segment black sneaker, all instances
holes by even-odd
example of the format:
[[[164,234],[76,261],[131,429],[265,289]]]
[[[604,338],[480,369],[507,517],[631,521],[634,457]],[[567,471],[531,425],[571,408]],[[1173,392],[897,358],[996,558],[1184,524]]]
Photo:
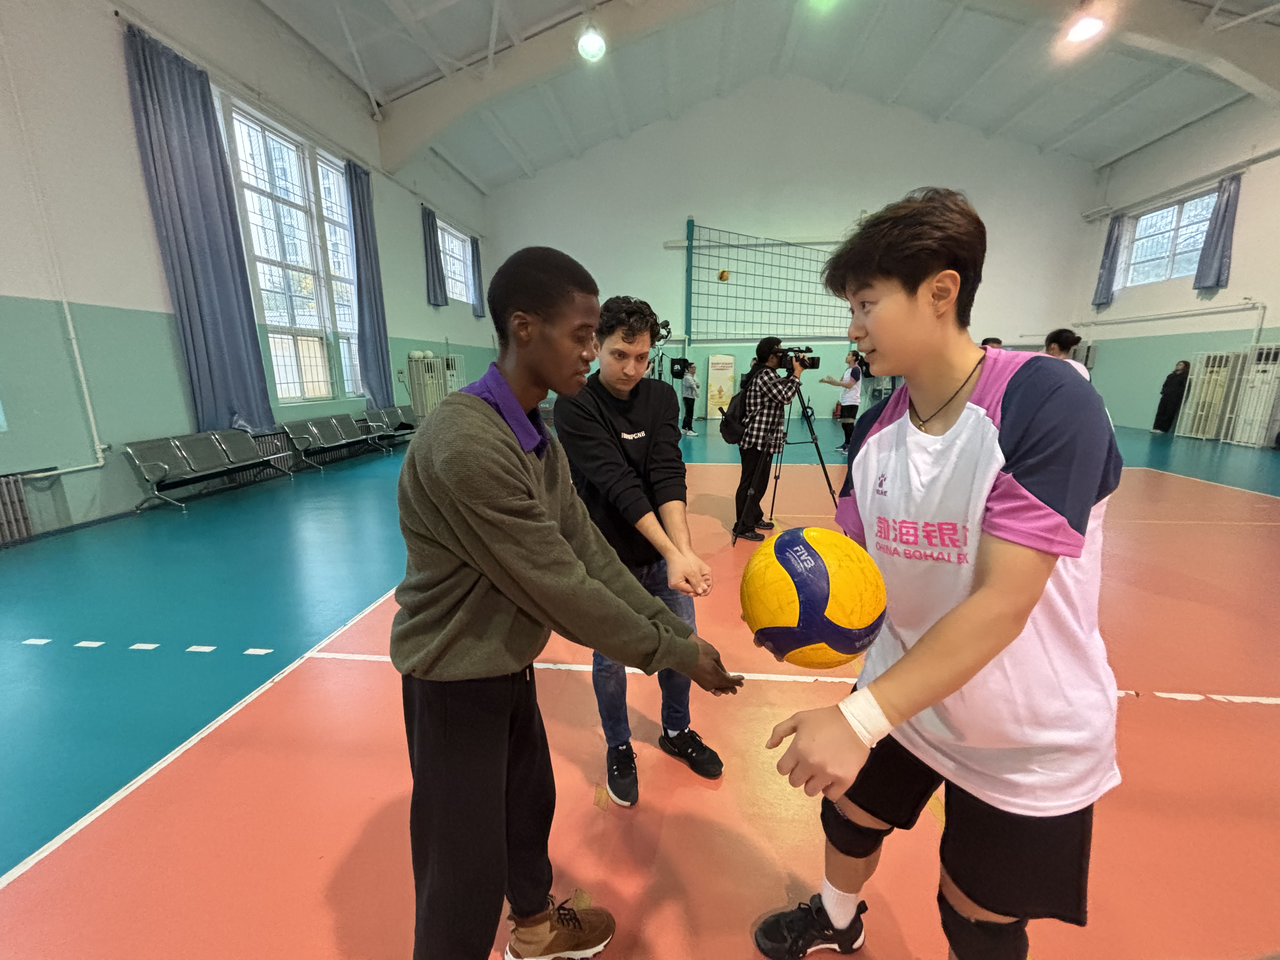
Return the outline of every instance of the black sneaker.
[[[771,521],[762,520],[754,525],[757,530],[772,530],[775,528],[775,524]]]
[[[634,751],[629,743],[619,747],[610,747],[607,752],[607,778],[606,789],[611,799],[620,806],[629,807],[638,802],[638,778]]]
[[[770,960],[798,960],[817,950],[830,950],[843,954],[851,954],[862,947],[865,937],[861,916],[868,909],[865,901],[859,904],[854,920],[843,930],[834,929],[822,903],[821,894],[815,894],[808,903],[800,903],[795,909],[778,913],[766,918],[756,929],[754,937],[757,948]]]
[[[723,763],[718,754],[704,743],[698,734],[689,728],[673,737],[668,736],[665,731],[660,738],[659,745],[664,752],[687,764],[694,773],[706,779],[717,779],[723,774]]]
[[[765,535],[755,530],[740,531],[735,534],[736,538],[740,540],[746,540],[750,541],[761,542],[766,539]]]

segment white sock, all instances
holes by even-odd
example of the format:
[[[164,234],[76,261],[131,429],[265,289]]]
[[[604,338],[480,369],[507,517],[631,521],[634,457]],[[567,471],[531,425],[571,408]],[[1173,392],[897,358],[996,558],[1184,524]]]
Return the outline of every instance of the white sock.
[[[856,915],[861,898],[859,893],[847,893],[836,889],[828,880],[824,878],[821,893],[823,905],[835,929],[845,929],[851,924]]]
[[[673,738],[686,731],[688,728],[683,729],[685,730],[676,730],[666,729],[666,734],[668,738]]]

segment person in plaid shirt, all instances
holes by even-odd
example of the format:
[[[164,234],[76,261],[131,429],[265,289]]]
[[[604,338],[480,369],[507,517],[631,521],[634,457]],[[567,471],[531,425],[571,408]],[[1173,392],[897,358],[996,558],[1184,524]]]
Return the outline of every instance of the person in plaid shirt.
[[[774,523],[764,520],[760,505],[767,487],[769,466],[775,454],[782,450],[785,442],[785,409],[799,391],[802,368],[798,361],[794,361],[789,375],[780,378],[775,373],[786,353],[779,349],[781,342],[777,337],[765,337],[757,346],[755,364],[745,387],[744,410],[745,431],[739,445],[742,469],[736,496],[736,516],[734,534],[739,539],[761,541],[766,538],[759,530],[772,530]]]

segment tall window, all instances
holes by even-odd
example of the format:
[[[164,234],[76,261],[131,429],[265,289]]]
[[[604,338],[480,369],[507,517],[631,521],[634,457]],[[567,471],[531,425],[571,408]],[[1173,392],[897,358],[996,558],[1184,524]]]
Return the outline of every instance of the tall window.
[[[1133,221],[1127,270],[1120,272],[1125,285],[1136,285],[1193,275],[1196,271],[1208,224],[1217,200],[1216,193],[1210,193],[1145,214]]]
[[[237,183],[251,279],[260,320],[265,325],[278,398],[282,402],[336,398],[360,394],[355,293],[355,269],[350,209],[342,163],[296,137],[253,116],[223,97],[224,127]]]
[[[447,294],[450,299],[469,303],[473,302],[472,291],[472,270],[470,241],[466,236],[442,221],[437,221],[443,268],[445,274]]]

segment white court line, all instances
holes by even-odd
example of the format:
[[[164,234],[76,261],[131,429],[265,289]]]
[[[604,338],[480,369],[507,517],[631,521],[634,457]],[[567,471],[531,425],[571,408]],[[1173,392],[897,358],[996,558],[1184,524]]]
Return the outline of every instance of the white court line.
[[[851,677],[774,675],[770,674],[745,673],[740,675],[748,680],[794,682],[834,682],[848,685],[854,683],[856,678]],[[314,652],[306,655],[307,659],[330,659],[390,663],[390,656],[383,655],[331,652]],[[534,662],[535,669],[577,672],[591,672],[593,668],[591,664],[578,664]],[[625,672],[643,676],[643,671],[637,668],[627,667]]]
[[[44,645],[52,642],[51,639],[32,638],[21,642],[25,645]]]
[[[153,650],[158,648],[159,644],[153,643],[135,643],[128,648],[131,650]]]
[[[106,642],[100,641],[82,641],[74,644],[75,647],[88,648],[96,648],[102,646]]]
[[[310,655],[323,647],[346,629],[366,615],[393,594],[393,590],[386,593],[263,684],[108,798],[0,877],[0,890],[2,890],[74,836],[220,726],[296,668]]]
[[[1231,485],[1203,479],[1198,477],[1192,477],[1152,467],[1141,466],[1139,467],[1124,467],[1123,470],[1145,470],[1179,478],[1208,484],[1244,493],[1276,499],[1280,499],[1274,495]]]
[[[1167,699],[1190,701],[1209,699],[1231,703],[1252,703],[1280,705],[1280,697],[1235,696],[1229,695],[1208,695],[1189,693],[1154,692],[1155,696]],[[850,677],[815,675],[793,675],[750,673],[742,673],[744,679],[756,681],[801,682],[826,682],[852,684],[857,678]],[[390,657],[386,655],[317,651],[304,655],[304,659],[323,659],[391,663]],[[533,666],[538,669],[577,672],[589,672],[593,669],[591,664],[534,662]],[[1118,697],[1140,697],[1139,691],[1123,689],[1117,691]],[[644,671],[627,666],[626,673],[642,675]]]

